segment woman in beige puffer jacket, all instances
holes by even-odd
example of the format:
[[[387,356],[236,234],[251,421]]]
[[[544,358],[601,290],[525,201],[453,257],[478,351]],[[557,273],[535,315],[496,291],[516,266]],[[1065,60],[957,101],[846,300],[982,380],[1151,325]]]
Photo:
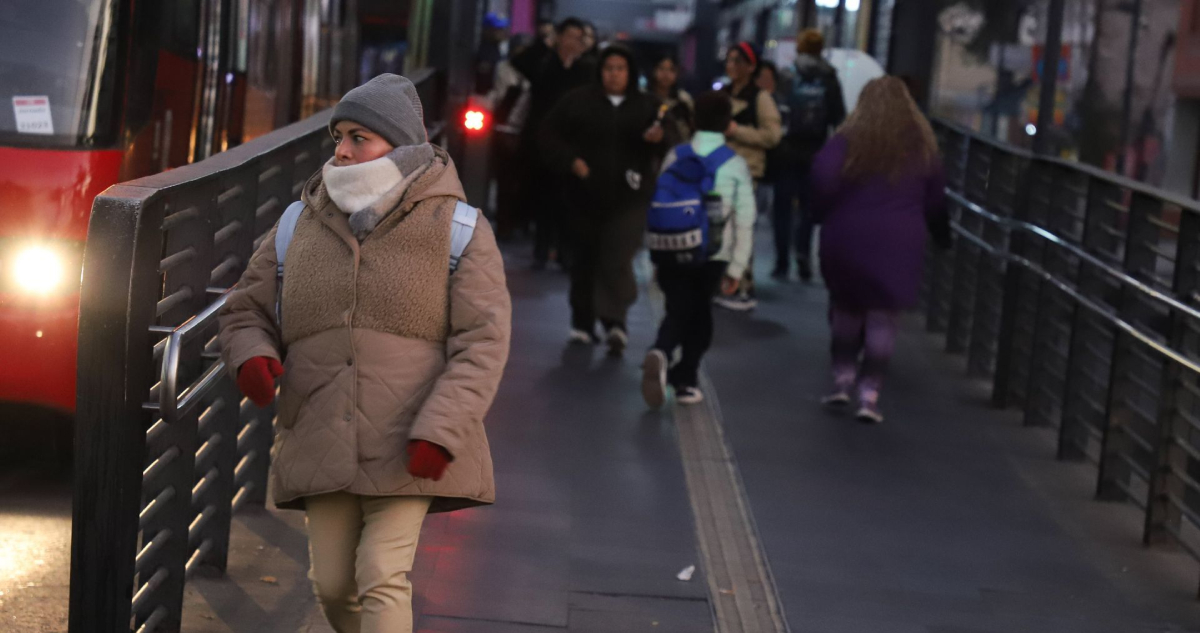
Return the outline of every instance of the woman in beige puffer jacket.
[[[275,377],[281,377],[275,442],[271,464],[273,498],[280,507],[302,507],[307,511],[314,589],[337,633],[411,632],[411,587],[407,581],[424,515],[491,503],[494,499],[492,462],[482,421],[495,395],[509,351],[511,308],[501,257],[489,224],[481,217],[455,271],[450,270],[450,237],[455,204],[465,198],[453,163],[443,150],[426,142],[420,101],[411,82],[397,75],[384,75],[348,93],[335,109],[329,126],[338,144],[334,158],[307,182],[301,198],[305,205],[286,253],[280,306],[282,328],[276,319],[277,286],[275,229],[267,234],[220,316],[223,355],[244,394],[261,406],[272,401]]]

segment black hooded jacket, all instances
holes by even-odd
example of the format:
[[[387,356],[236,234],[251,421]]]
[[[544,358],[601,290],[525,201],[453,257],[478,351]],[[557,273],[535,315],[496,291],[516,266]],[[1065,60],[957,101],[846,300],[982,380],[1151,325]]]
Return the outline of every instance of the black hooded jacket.
[[[632,54],[622,47],[613,46],[605,49],[598,60],[597,77],[593,83],[569,92],[547,115],[540,133],[540,146],[545,166],[565,179],[570,204],[593,216],[601,216],[635,210],[644,211],[654,191],[658,165],[668,149],[681,140],[675,138],[676,125],[664,119],[664,140],[656,144],[647,143],[642,136],[658,119],[660,104],[658,98],[639,91],[637,67]],[[623,57],[629,65],[630,73],[624,101],[615,107],[604,90],[600,78],[605,61],[614,54]],[[572,173],[572,164],[579,157],[589,166],[590,176],[582,181]]]

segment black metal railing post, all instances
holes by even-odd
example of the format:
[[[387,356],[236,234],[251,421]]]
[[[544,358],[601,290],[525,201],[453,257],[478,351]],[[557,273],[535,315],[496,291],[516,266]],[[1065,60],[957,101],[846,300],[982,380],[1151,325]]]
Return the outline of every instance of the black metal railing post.
[[[993,407],[1004,408],[1017,404],[1024,406],[1029,385],[1030,362],[1034,352],[1034,324],[1037,306],[1036,299],[1040,285],[1038,277],[1019,265],[1007,265],[1004,270],[1000,288],[1001,302],[992,397]],[[1028,222],[1041,215],[1035,211],[1046,207],[1043,201],[1048,200],[1044,179],[1034,166],[1027,154],[1013,154],[1012,185],[1016,190],[1012,195],[1011,217],[1018,222]],[[1040,242],[1032,239],[1022,231],[1008,234],[1008,251],[1040,265]]]
[[[1128,333],[1117,330],[1114,334],[1111,359],[1111,379],[1107,387],[1108,399],[1096,496],[1108,500],[1128,500],[1143,504],[1143,496],[1132,488],[1134,471],[1145,481],[1150,475],[1145,459],[1137,460],[1137,453],[1153,452],[1152,444],[1144,437],[1144,430],[1136,428],[1140,419],[1143,425],[1154,424],[1157,413],[1153,399],[1157,398],[1158,382],[1161,378],[1161,361],[1149,358],[1139,342]],[[1157,231],[1149,219],[1161,209],[1161,201],[1140,192],[1132,192],[1129,199],[1126,221],[1128,228],[1124,249],[1124,271],[1140,281],[1153,281],[1151,275],[1156,263],[1155,247],[1158,240]],[[1147,307],[1137,290],[1126,284],[1117,287],[1108,286],[1109,295],[1115,297],[1116,316],[1128,324],[1145,323]],[[1157,374],[1147,381],[1145,374],[1151,371]]]
[[[1071,331],[1070,327],[1076,308],[1073,300],[1063,289],[1051,283],[1039,283],[1033,312],[1033,348],[1030,358],[1029,381],[1026,395],[1024,424],[1028,426],[1059,426],[1062,418],[1064,391],[1068,373]],[[1080,201],[1087,198],[1088,179],[1073,174],[1061,164],[1036,157],[1030,165],[1047,183],[1044,207],[1034,206],[1033,211],[1043,210],[1046,226],[1073,243],[1081,241],[1082,214]],[[1041,253],[1041,265],[1048,274],[1073,286],[1078,274],[1078,260],[1070,251],[1055,244],[1044,244]]]
[[[997,362],[1001,354],[1007,355],[1010,341],[1001,337],[1002,322],[1006,301],[1005,291],[1007,263],[1006,258],[983,255],[978,268],[976,302],[967,358],[969,374],[998,379]],[[1025,177],[1024,162],[1021,156],[994,145],[989,148],[989,171],[984,205],[1002,218],[1010,219],[1014,217],[1021,182]],[[1001,253],[1010,253],[1012,246],[1007,227],[994,222],[982,221],[979,237],[994,250]]]
[[[1200,492],[1189,486],[1189,480],[1195,481],[1189,462],[1200,457],[1200,452],[1191,444],[1191,438],[1200,434],[1200,388],[1194,375],[1177,362],[1168,361],[1164,369],[1158,406],[1157,433],[1152,476],[1150,480],[1143,536],[1144,544],[1153,545],[1176,542],[1183,526],[1185,510],[1189,497],[1200,496]],[[1200,290],[1200,214],[1180,211],[1177,254],[1172,293],[1181,302],[1194,307],[1198,306],[1197,295]],[[1200,356],[1200,323],[1174,310],[1170,315],[1168,345],[1193,357]]]
[[[954,251],[943,252],[931,247],[928,252],[926,270],[926,304],[925,308],[926,326],[930,332],[945,332],[948,325],[950,309],[949,304],[952,294]],[[967,135],[955,128],[947,126],[938,126],[937,130],[939,134],[948,190],[961,192],[964,174],[966,169],[967,143]],[[957,213],[957,204],[952,201],[948,203],[951,213]]]
[[[965,353],[968,349],[974,308],[979,262],[982,256],[980,247],[974,243],[963,241],[953,253],[953,278],[946,337],[946,351],[952,353]],[[964,173],[959,191],[969,200],[978,203],[987,192],[977,190],[980,180],[986,188],[986,174],[989,167],[986,145],[974,138],[968,138]],[[956,220],[970,234],[977,235],[979,231],[979,221],[975,214],[963,211],[960,207]]]

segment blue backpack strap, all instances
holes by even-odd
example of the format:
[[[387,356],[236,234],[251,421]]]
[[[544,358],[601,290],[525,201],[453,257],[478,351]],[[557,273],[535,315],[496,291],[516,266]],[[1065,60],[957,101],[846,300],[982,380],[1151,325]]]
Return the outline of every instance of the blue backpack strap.
[[[702,159],[708,173],[713,174],[722,166],[727,162],[736,156],[736,152],[728,145],[722,145]]]
[[[280,275],[282,270],[286,256],[286,252],[293,237],[298,220],[304,208],[304,203],[300,201],[295,201],[286,208],[279,221],[275,239],[275,247]]]
[[[696,152],[690,143],[684,143],[677,146],[674,151],[676,160],[680,160],[696,156]]]
[[[452,275],[457,269],[464,253],[471,240],[478,221],[479,214],[477,209],[460,200],[456,202],[451,229],[450,271]]]
[[[295,201],[286,208],[279,221],[275,237],[275,247],[277,259],[277,285],[276,317],[277,323],[281,325],[281,306],[284,266],[287,251],[294,234],[298,220],[305,207],[304,201]]]

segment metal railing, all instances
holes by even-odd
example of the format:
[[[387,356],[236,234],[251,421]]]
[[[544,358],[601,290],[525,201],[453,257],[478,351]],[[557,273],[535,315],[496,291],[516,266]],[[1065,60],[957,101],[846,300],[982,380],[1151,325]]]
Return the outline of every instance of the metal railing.
[[[1144,510],[1144,543],[1175,542],[1200,560],[1200,203],[1077,163],[1035,155],[981,137],[950,124],[935,123],[946,165],[953,226],[958,238],[954,251],[930,253],[923,295],[928,329],[946,334],[947,351],[966,354],[969,373],[993,379],[993,401],[997,406],[1022,408],[1027,425],[1057,427],[1060,459],[1091,460],[1098,466],[1097,498],[1133,503]]]
[[[219,356],[216,316],[254,251],[291,201],[298,199],[304,183],[334,151],[327,129],[328,111],[201,162],[166,173],[115,186],[95,199],[85,251],[80,316],[76,445],[69,629],[72,633],[179,631],[186,580],[201,567],[224,572],[228,557],[232,516],[240,506],[265,504],[274,415],[273,408],[259,409],[241,396]],[[418,73],[418,88],[430,102],[426,113],[441,113],[438,73]],[[428,124],[433,141],[441,143],[441,120]]]

